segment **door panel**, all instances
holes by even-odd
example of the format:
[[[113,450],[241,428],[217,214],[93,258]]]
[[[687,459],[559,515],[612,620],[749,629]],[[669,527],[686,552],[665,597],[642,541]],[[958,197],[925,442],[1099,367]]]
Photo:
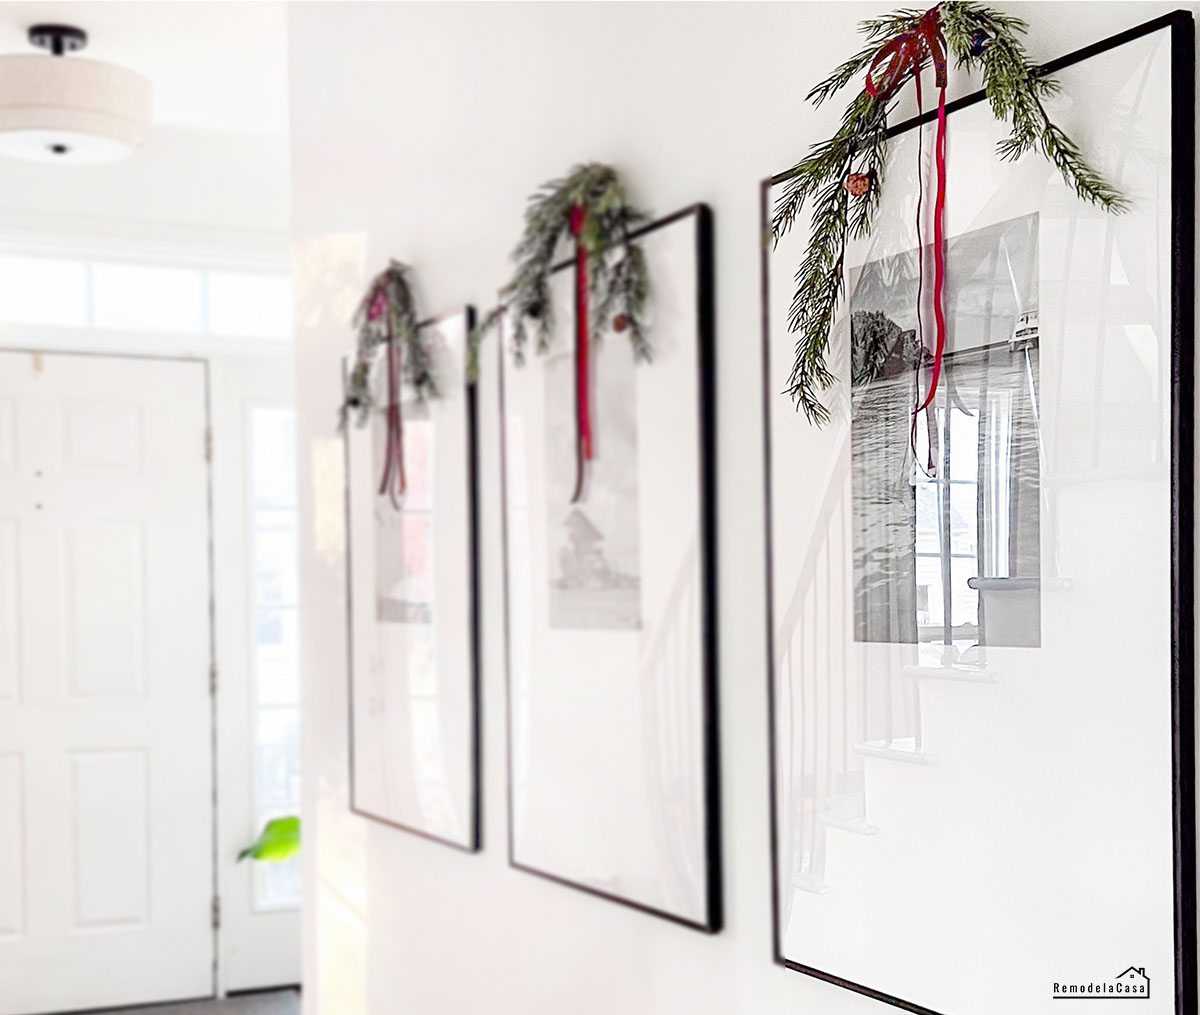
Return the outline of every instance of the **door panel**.
[[[18,523],[16,519],[0,517],[0,706],[16,703],[18,695],[19,657],[21,641],[19,617],[20,608],[19,591],[19,548]]]
[[[142,408],[134,401],[114,400],[103,401],[89,398],[63,401],[64,467],[68,469],[114,469],[122,471],[139,471],[141,464],[142,434]]]
[[[63,580],[61,585],[63,625],[62,649],[67,659],[68,694],[72,699],[141,697],[144,691],[145,600],[142,579],[145,570],[144,549],[144,525],[139,521],[114,520],[73,522],[62,525]]]
[[[213,990],[213,845],[210,590],[205,368],[201,362],[0,352],[0,815],[0,1015],[19,1015],[210,996]]]
[[[146,751],[132,750],[74,752],[70,757],[71,787],[70,816],[73,856],[73,929],[146,926],[150,907],[148,839],[148,796]]]
[[[24,815],[22,757],[16,754],[0,754],[0,814],[12,817],[0,825],[0,941],[20,936],[23,930],[23,895],[24,853],[21,836]]]
[[[16,466],[15,402],[12,398],[0,397],[0,473],[12,471]]]

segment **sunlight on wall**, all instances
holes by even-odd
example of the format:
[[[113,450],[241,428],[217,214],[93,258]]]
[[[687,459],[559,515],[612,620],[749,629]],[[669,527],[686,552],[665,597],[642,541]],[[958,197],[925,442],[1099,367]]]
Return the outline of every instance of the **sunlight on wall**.
[[[367,1010],[366,969],[366,924],[363,914],[350,905],[323,876],[318,883],[316,896],[318,969],[315,1010],[324,1015],[361,1015]]]
[[[301,336],[314,334],[323,336],[330,331],[341,331],[350,339],[354,313],[366,283],[366,258],[367,238],[365,232],[348,232],[310,238],[296,245],[292,256],[298,296],[297,315]],[[322,561],[331,566],[340,563],[344,549],[344,475],[342,442],[340,438],[314,440],[312,448],[313,523],[314,548]]]
[[[315,647],[301,631],[305,696],[307,749],[320,760],[306,771],[305,800],[306,838],[315,845],[306,867],[309,909],[306,915],[306,950],[305,1011],[327,1015],[363,1015],[368,1009],[367,980],[368,933],[366,864],[368,855],[365,822],[350,812],[347,783],[344,555],[345,545],[343,440],[337,430],[342,359],[354,349],[353,314],[367,281],[366,236],[362,231],[300,239],[293,248],[296,340],[317,361],[322,382],[320,397],[307,396],[311,417],[300,426],[302,502],[302,568],[307,566],[302,616],[338,618],[338,639]],[[307,395],[302,383],[297,394],[302,401]]]
[[[343,328],[348,329],[367,282],[366,274],[367,234],[359,231],[313,237],[296,243],[293,252],[293,280],[296,297],[297,324],[303,329]]]

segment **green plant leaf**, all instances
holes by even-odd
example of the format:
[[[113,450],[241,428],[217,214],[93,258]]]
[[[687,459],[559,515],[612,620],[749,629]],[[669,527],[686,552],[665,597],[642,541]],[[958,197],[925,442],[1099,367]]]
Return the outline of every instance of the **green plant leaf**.
[[[256,841],[241,851],[238,856],[239,861],[249,858],[269,862],[282,862],[297,854],[300,848],[300,817],[290,816],[271,820],[264,827]]]

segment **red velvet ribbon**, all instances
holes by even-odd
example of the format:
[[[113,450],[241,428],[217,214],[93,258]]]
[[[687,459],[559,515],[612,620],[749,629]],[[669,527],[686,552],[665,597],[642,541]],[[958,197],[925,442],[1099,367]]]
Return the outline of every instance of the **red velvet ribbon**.
[[[946,323],[944,309],[945,248],[946,146],[946,120],[945,101],[946,89],[943,76],[939,85],[938,123],[935,146],[936,182],[936,192],[934,212],[934,252],[935,268],[934,291],[934,307],[936,334],[936,343],[934,359],[928,394],[917,410],[923,409],[931,404],[936,392],[941,371],[946,340]]]
[[[590,367],[588,285],[588,254],[579,240],[586,217],[584,206],[576,204],[570,212],[570,229],[576,240],[576,255],[575,259],[576,279],[575,293],[576,323],[575,363],[576,373],[576,447],[577,481],[570,503],[578,503],[583,499],[587,472],[587,463],[593,459],[590,393]]]
[[[921,112],[921,72],[927,58],[933,64],[939,96],[935,149],[936,183],[934,210],[934,287],[935,343],[929,388],[922,401],[918,385],[912,429],[912,440],[915,454],[916,416],[931,405],[936,394],[942,369],[946,339],[946,324],[944,308],[946,160],[946,115],[947,61],[938,8],[934,7],[925,13],[915,30],[901,35],[880,50],[868,70],[865,85],[866,93],[880,101],[887,101],[909,76],[914,79],[919,112]],[[917,218],[919,275],[917,312],[919,348],[923,355],[925,345],[921,325],[921,305],[923,301],[924,272],[921,203],[919,198]],[[934,470],[931,448],[929,470]]]
[[[388,496],[394,508],[399,510],[406,490],[406,479],[404,462],[403,431],[400,402],[402,381],[402,348],[393,331],[390,307],[382,311],[388,314],[387,327],[388,332],[386,365],[388,385],[388,401],[386,412],[385,467],[378,494]]]
[[[892,40],[878,52],[867,72],[865,90],[873,98],[885,101],[891,98],[908,76],[918,75],[927,57],[935,66],[938,88],[946,88],[946,50],[941,31],[939,9],[935,7],[924,13],[915,31],[903,33]],[[882,65],[882,78],[876,79]]]

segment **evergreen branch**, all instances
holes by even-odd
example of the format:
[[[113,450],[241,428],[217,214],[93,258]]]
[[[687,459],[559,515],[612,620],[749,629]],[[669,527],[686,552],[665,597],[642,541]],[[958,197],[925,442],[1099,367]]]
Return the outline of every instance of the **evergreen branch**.
[[[869,236],[884,181],[888,143],[888,94],[875,99],[864,90],[847,106],[836,134],[811,147],[805,158],[772,181],[782,185],[770,226],[775,244],[793,226],[806,204],[812,204],[809,246],[795,276],[796,289],[788,315],[789,330],[796,333],[795,359],[786,390],[811,421],[822,425],[830,418],[818,395],[835,381],[825,361],[836,309],[843,292],[846,239]],[[959,68],[982,71],[985,92],[996,118],[1010,122],[1011,134],[996,148],[1001,159],[1013,159],[1036,149],[1054,166],[1079,197],[1114,213],[1128,208],[1128,200],[1086,160],[1078,146],[1049,118],[1042,101],[1060,91],[1060,83],[1030,62],[1020,39],[1028,30],[1024,21],[970,0],[946,0],[938,6],[940,31]],[[902,35],[916,31],[927,12],[904,9],[859,24],[868,44],[810,90],[806,99],[819,106],[864,72]],[[843,185],[852,174],[866,174],[871,185],[863,195],[851,199]],[[928,67],[932,57],[926,45],[905,73],[909,76]]]
[[[1029,151],[1039,151],[1057,170],[1080,198],[1115,214],[1128,209],[1129,201],[1087,162],[1077,145],[1050,118],[1041,100],[1060,91],[1060,83],[1029,60],[1020,39],[1029,29],[1024,21],[968,0],[951,0],[940,5],[946,41],[961,68],[982,70],[985,92],[997,119],[1010,121],[1011,135],[997,145],[997,153],[1003,160],[1014,160]]]
[[[847,171],[859,149],[881,131],[886,132],[886,111],[884,105],[864,92],[859,94],[843,115],[842,123],[835,135],[827,141],[812,146],[808,156],[790,170],[776,177],[775,182],[785,184],[783,192],[777,202],[772,222],[772,232],[775,242],[791,228],[805,203],[826,180]]]
[[[566,177],[544,184],[530,198],[525,211],[523,233],[511,255],[516,267],[512,278],[501,291],[512,326],[510,345],[516,363],[522,363],[532,333],[537,352],[546,352],[553,337],[554,310],[548,283],[560,244],[571,239],[571,211],[578,205],[585,213],[577,243],[587,253],[592,271],[588,289],[594,294],[594,319],[597,336],[601,334],[612,310],[619,306],[626,319],[635,356],[647,360],[649,353],[644,319],[649,295],[648,273],[642,248],[630,238],[632,229],[648,216],[628,202],[623,184],[614,168],[596,162],[575,167]],[[475,377],[478,370],[478,344],[499,319],[499,308],[487,314],[470,335],[469,365]],[[622,255],[610,266],[607,259],[613,249],[620,249]]]
[[[829,419],[818,393],[830,387],[834,379],[824,363],[829,337],[844,282],[844,253],[847,236],[857,238],[868,235],[878,203],[888,149],[886,104],[862,92],[848,109],[838,134],[823,146],[815,146],[812,154],[797,167],[777,206],[772,226],[776,241],[791,225],[805,200],[813,198],[809,248],[796,275],[796,291],[789,312],[789,330],[798,333],[793,367],[786,390],[811,421],[821,426]],[[872,180],[868,194],[852,202],[842,183],[850,172],[861,172]]]
[[[886,45],[896,36],[915,30],[923,15],[924,11],[907,9],[860,23],[859,30],[867,36],[869,43],[858,53],[837,67],[829,77],[812,88],[806,97],[807,101],[819,106],[861,73],[867,70]]]
[[[416,303],[407,279],[408,266],[391,259],[388,267],[373,279],[354,314],[353,323],[358,333],[354,362],[347,380],[339,418],[343,429],[351,413],[355,414],[358,425],[365,425],[375,407],[375,400],[370,381],[372,368],[379,349],[391,342],[402,343],[403,376],[419,398],[436,397],[438,393],[433,348],[420,338]]]

